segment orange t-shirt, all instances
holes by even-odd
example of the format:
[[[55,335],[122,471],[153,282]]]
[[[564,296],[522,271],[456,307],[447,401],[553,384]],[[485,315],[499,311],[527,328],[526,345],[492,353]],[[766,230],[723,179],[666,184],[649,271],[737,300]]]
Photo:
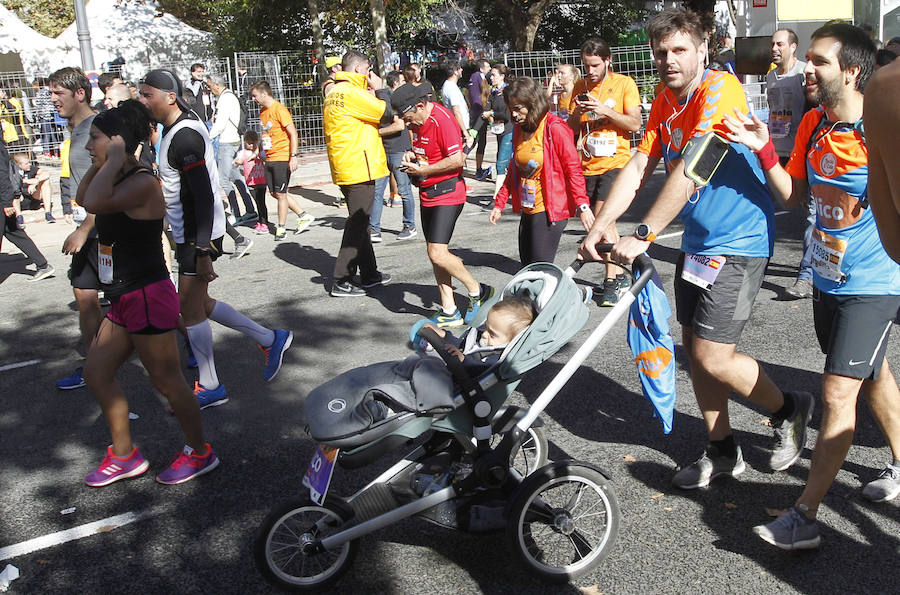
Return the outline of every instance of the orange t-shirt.
[[[269,108],[263,108],[260,112],[260,120],[262,128],[261,139],[262,146],[265,151],[267,161],[290,161],[290,140],[286,128],[294,122],[289,111],[285,106],[276,100]]]
[[[519,140],[514,149],[514,161],[520,175],[519,186],[518,190],[523,212],[529,214],[541,213],[545,211],[541,182],[541,174],[544,160],[543,147],[543,141],[547,117],[543,118],[534,134],[528,140],[514,139]],[[517,125],[516,132],[521,135],[521,129]]]
[[[592,119],[588,113],[582,113],[580,123],[582,171],[585,176],[600,175],[610,170],[623,167],[630,158],[630,132],[606,122]],[[627,110],[640,106],[640,97],[636,83],[631,77],[609,71],[604,80],[588,88],[589,81],[582,79],[576,81],[572,94],[573,98],[583,93],[587,93],[619,113],[624,114]],[[578,107],[573,99],[569,107],[570,115]],[[593,153],[588,149],[588,142],[593,146]]]

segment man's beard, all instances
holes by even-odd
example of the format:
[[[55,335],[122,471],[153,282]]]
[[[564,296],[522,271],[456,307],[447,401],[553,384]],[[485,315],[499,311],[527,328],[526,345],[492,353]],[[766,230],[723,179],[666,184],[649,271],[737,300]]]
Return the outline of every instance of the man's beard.
[[[834,106],[838,101],[840,97],[840,79],[838,78],[828,81],[819,80],[816,82],[817,88],[812,94],[808,94],[808,100],[812,103],[828,107]]]

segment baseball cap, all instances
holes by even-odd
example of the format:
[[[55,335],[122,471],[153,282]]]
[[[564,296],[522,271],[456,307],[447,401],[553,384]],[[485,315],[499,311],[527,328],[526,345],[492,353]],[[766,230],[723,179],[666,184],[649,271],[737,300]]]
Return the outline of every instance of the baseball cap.
[[[428,94],[428,88],[424,85],[415,86],[411,83],[407,83],[394,90],[391,96],[391,106],[394,112],[401,115],[415,108],[419,100],[427,98]]]
[[[341,64],[342,61],[340,57],[335,56],[325,57],[325,66],[327,70],[338,64]]]
[[[182,96],[184,92],[182,84],[172,71],[167,69],[156,69],[147,73],[144,78],[139,81],[141,83],[166,92],[170,92],[176,94],[176,104],[184,111],[191,111],[193,108],[184,100]]]

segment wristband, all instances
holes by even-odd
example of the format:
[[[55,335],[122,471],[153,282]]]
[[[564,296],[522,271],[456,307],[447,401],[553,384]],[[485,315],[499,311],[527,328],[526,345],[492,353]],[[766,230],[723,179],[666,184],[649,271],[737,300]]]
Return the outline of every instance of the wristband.
[[[779,163],[779,158],[775,149],[774,145],[770,139],[757,153],[760,164],[763,170],[767,171],[771,169]]]

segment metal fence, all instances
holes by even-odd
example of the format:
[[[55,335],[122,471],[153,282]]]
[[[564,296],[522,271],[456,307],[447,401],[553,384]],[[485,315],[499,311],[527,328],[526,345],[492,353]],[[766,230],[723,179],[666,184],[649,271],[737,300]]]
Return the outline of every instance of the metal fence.
[[[319,78],[313,60],[314,55],[307,52],[282,51],[277,53],[255,52],[243,52],[235,53],[234,58],[236,87],[233,88],[239,96],[245,94],[249,96],[250,86],[263,79],[270,84],[274,98],[286,106],[290,112],[299,135],[299,148],[302,153],[324,150],[325,144],[322,122],[322,94],[320,90]],[[259,106],[256,102],[248,101],[250,127],[259,130]]]
[[[176,61],[161,61],[152,63],[152,69],[157,69],[164,68],[173,71],[180,80],[187,81],[191,78],[190,73],[190,67],[197,62],[203,65],[206,76],[213,75],[219,75],[224,77],[230,88],[233,81],[232,76],[231,60],[227,57],[223,58],[186,58]]]

